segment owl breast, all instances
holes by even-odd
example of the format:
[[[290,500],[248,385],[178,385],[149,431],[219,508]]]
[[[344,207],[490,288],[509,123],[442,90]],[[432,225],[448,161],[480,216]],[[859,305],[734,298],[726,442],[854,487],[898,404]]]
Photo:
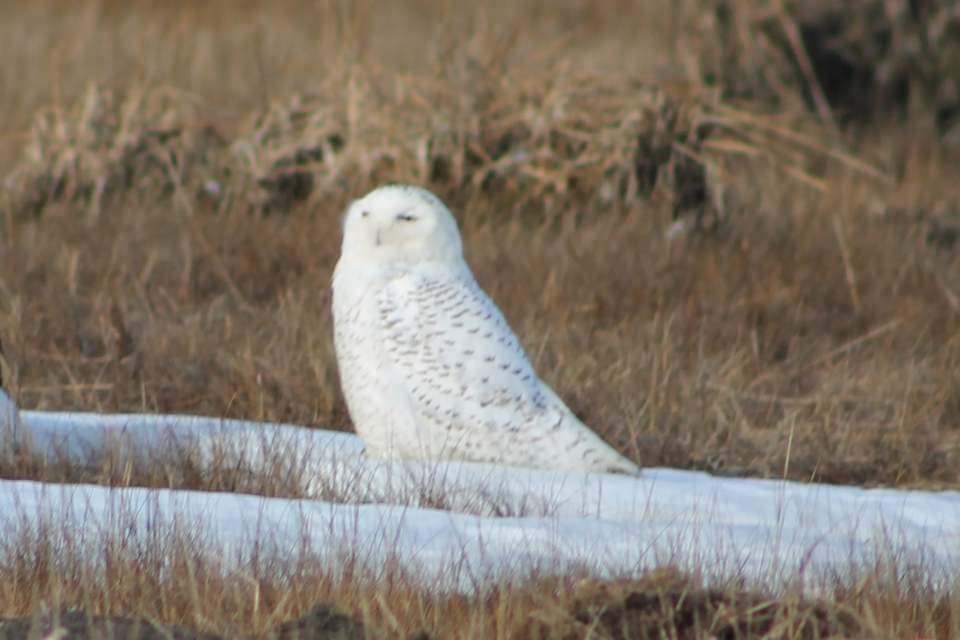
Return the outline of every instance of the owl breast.
[[[355,429],[363,441],[367,454],[376,457],[417,457],[421,438],[405,391],[405,382],[383,349],[381,324],[376,299],[380,278],[361,269],[354,269],[338,265],[334,280],[333,294],[334,342],[342,390]]]

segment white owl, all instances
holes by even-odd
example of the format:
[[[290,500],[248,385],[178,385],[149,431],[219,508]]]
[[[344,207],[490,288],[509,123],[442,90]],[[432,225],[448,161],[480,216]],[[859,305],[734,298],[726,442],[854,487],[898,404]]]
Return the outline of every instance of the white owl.
[[[333,279],[333,308],[336,352],[341,382],[351,418],[369,456],[383,458],[474,461],[553,469],[639,474],[639,467],[616,451],[580,421],[537,375],[500,310],[478,285],[464,259],[460,235],[454,217],[435,195],[419,187],[392,185],[379,188],[352,203],[344,217],[342,250]]]

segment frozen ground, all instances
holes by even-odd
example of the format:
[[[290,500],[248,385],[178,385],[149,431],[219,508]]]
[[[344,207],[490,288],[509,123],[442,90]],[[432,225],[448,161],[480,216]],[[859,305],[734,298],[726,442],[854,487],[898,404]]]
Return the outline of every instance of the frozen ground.
[[[81,464],[108,445],[141,459],[161,459],[175,449],[192,451],[199,466],[227,461],[254,473],[276,472],[278,459],[301,478],[305,499],[291,500],[239,494],[0,481],[0,530],[9,532],[54,521],[81,533],[85,548],[97,549],[96,540],[121,533],[138,544],[147,544],[159,525],[175,526],[190,533],[196,544],[241,567],[253,552],[269,548],[280,557],[319,556],[329,568],[349,559],[372,569],[390,565],[439,588],[467,589],[532,573],[585,569],[603,575],[629,575],[667,562],[720,578],[738,574],[773,586],[802,577],[815,586],[818,576],[844,572],[879,561],[918,562],[934,581],[950,579],[960,567],[960,492],[877,490],[763,480],[720,478],[694,472],[647,468],[641,478],[598,474],[546,472],[477,464],[370,461],[363,457],[360,441],[352,435],[298,427],[185,416],[115,415],[21,411],[16,430],[16,411],[0,391],[0,417],[5,435],[2,453],[12,445]]]

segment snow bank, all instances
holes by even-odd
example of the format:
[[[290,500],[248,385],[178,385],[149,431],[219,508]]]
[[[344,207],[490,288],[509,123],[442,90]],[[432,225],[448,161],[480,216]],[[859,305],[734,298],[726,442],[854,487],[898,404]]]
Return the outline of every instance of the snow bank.
[[[353,435],[293,426],[184,416],[114,415],[21,411],[18,439],[35,453],[82,461],[108,445],[140,458],[161,456],[173,446],[189,448],[201,465],[224,456],[256,473],[276,463],[277,451],[303,471],[305,499],[292,500],[235,494],[0,481],[0,519],[6,527],[36,527],[49,517],[103,537],[117,533],[118,526],[145,536],[160,522],[198,523],[209,545],[241,565],[266,535],[279,554],[309,553],[328,558],[331,567],[346,556],[375,567],[389,562],[439,588],[470,588],[536,572],[564,572],[576,567],[602,575],[631,575],[667,562],[720,578],[738,574],[768,584],[850,570],[886,558],[921,560],[934,579],[955,575],[960,566],[960,492],[899,491],[747,479],[715,478],[706,474],[665,469],[646,469],[641,477],[541,471],[480,464],[373,461],[363,457],[361,442]],[[9,403],[0,395],[0,411],[13,416]]]

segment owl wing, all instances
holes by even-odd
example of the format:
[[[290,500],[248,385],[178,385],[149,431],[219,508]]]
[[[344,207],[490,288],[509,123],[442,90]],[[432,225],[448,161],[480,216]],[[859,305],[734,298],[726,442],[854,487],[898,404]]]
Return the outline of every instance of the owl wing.
[[[524,424],[551,410],[537,377],[519,342],[500,311],[469,273],[453,274],[407,273],[391,280],[381,289],[377,300],[385,348],[391,361],[408,381],[410,399],[417,412],[439,425],[482,425],[496,431],[516,431]]]
[[[555,468],[636,473],[639,469],[578,420],[548,386],[540,381],[519,342],[500,311],[467,271],[453,274],[424,271],[391,278],[378,294],[377,303],[386,355],[406,384],[412,409],[435,435],[453,443],[456,451],[442,445],[436,445],[445,457]]]

